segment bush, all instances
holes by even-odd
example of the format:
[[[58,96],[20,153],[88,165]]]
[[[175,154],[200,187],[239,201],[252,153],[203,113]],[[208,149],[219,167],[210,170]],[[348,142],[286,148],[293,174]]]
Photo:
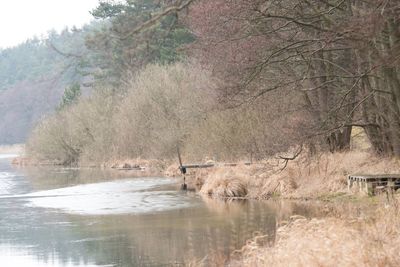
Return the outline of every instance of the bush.
[[[135,158],[158,159],[168,159],[175,158],[178,144],[183,152],[185,161],[199,160],[209,157],[220,160],[248,159],[252,157],[261,158],[286,149],[300,140],[299,125],[306,121],[304,114],[287,112],[287,107],[292,105],[293,96],[286,92],[281,92],[260,98],[250,103],[245,103],[233,109],[222,108],[218,101],[217,89],[219,81],[212,78],[211,72],[193,63],[177,63],[169,65],[149,65],[132,78],[124,90],[97,88],[90,97],[84,97],[60,110],[54,115],[43,120],[34,130],[28,143],[28,153],[40,160],[53,160],[62,164],[82,163],[89,164],[95,163],[99,164],[112,160]]]

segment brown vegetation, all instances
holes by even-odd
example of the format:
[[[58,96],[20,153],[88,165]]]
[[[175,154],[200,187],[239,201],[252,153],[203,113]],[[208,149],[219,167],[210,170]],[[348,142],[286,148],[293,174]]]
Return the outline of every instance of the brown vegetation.
[[[288,222],[278,228],[275,242],[271,245],[265,242],[265,237],[259,236],[248,242],[241,251],[235,252],[239,259],[231,262],[228,266],[398,266],[400,259],[400,213],[399,200],[393,199],[389,205],[379,205],[373,217],[352,219],[341,219],[332,217],[321,219],[308,219],[295,216]]]
[[[186,18],[187,23],[196,35],[197,39],[191,52],[211,67],[223,79],[228,82],[219,91],[222,101],[231,105],[259,100],[263,95],[274,99],[273,93],[289,91],[297,96],[290,107],[284,111],[294,110],[304,118],[306,113],[309,119],[307,127],[311,132],[305,131],[304,136],[310,137],[312,143],[321,145],[332,152],[348,149],[352,126],[361,126],[366,131],[376,153],[386,155],[400,155],[399,106],[400,100],[399,55],[400,33],[398,29],[399,13],[399,4],[397,0],[368,0],[364,1],[334,0],[323,1],[313,0],[281,0],[277,1],[251,0],[226,1],[222,0],[205,0],[195,2]],[[277,97],[276,101],[282,104],[286,97]]]
[[[233,167],[222,166],[203,170],[193,171],[188,175],[189,179],[201,186],[200,193],[218,198],[237,197],[242,197],[264,199],[273,197],[290,198],[294,199],[325,198],[339,194],[347,194],[347,175],[361,172],[370,174],[393,173],[400,173],[400,163],[398,159],[392,158],[386,158],[374,155],[368,152],[352,151],[343,153],[325,153],[311,157],[304,153],[294,160],[288,163],[286,167],[282,170],[285,165],[284,161],[278,157],[258,162],[249,166],[243,164]]]
[[[325,198],[346,194],[346,175],[353,173],[400,173],[400,77],[399,60],[400,56],[399,3],[394,0],[368,0],[364,1],[332,0],[227,1],[221,0],[189,1],[179,3],[192,3],[183,21],[196,34],[196,40],[188,54],[199,61],[159,65],[140,65],[149,63],[133,52],[132,57],[123,57],[131,71],[124,74],[123,85],[117,88],[97,88],[91,97],[83,99],[41,122],[34,131],[27,146],[29,154],[36,160],[53,161],[61,164],[102,165],[119,168],[159,164],[147,159],[162,159],[161,164],[176,157],[177,146],[181,149],[185,161],[199,161],[207,156],[218,162],[248,160],[256,162],[252,165],[224,166],[189,172],[188,179],[200,188],[200,194],[214,198],[250,198],[265,199],[275,197],[298,199]],[[399,264],[400,225],[398,201],[391,201],[389,209],[383,206],[372,217],[355,220],[334,218],[318,219],[296,218],[279,228],[275,244],[270,247],[262,236],[256,238],[241,250],[241,258],[231,264],[241,266],[355,266],[395,266]],[[350,151],[352,130],[355,126],[362,127],[372,147],[371,151]],[[128,37],[160,19],[162,12],[140,25],[128,28],[134,31]],[[178,165],[167,169],[169,175],[177,174]],[[143,49],[147,50],[152,42],[145,42]],[[115,53],[110,53],[113,64]]]
[[[44,119],[33,131],[27,145],[28,155],[38,161],[53,161],[57,164],[72,165],[102,165],[110,161],[141,158],[146,160],[153,159],[171,160],[176,158],[176,150],[179,145],[185,160],[200,160],[209,155],[215,160],[259,159],[283,150],[299,141],[302,133],[295,130],[307,120],[296,115],[280,116],[280,112],[290,105],[292,97],[287,96],[284,102],[274,104],[274,99],[263,98],[259,102],[228,110],[221,108],[217,101],[216,91],[219,81],[213,77],[209,71],[195,63],[177,63],[170,65],[152,65],[148,66],[131,79],[123,93],[117,93],[110,89],[99,88],[91,95],[62,109],[55,114]],[[279,97],[285,92],[280,92],[275,97]],[[290,137],[283,137],[290,132]],[[268,126],[274,124],[273,128]]]
[[[201,194],[205,194],[212,197],[217,198],[229,198],[246,197],[248,193],[248,185],[249,181],[246,180],[247,177],[236,171],[238,170],[226,169],[221,168],[212,173],[205,181],[200,191]]]

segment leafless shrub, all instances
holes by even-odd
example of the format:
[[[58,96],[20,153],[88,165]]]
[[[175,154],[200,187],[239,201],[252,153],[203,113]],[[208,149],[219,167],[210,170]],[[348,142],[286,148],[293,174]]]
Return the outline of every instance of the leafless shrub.
[[[57,164],[76,164],[80,161],[98,161],[103,160],[111,154],[110,151],[113,134],[112,119],[115,99],[109,91],[105,90],[98,90],[95,94],[88,98],[82,100],[77,104],[67,107],[53,115],[46,118],[39,123],[33,131],[27,145],[27,151],[30,156],[39,160],[45,161],[50,160]]]
[[[295,97],[280,90],[274,97],[262,98],[235,108],[228,108],[220,105],[216,95],[219,81],[214,78],[210,72],[197,64],[188,62],[169,65],[149,65],[132,78],[129,85],[122,92],[98,87],[93,94],[47,118],[36,127],[28,143],[28,150],[31,156],[41,160],[52,160],[60,164],[71,164],[100,165],[108,162],[132,159],[175,159],[177,146],[180,146],[185,161],[198,161],[207,157],[216,160],[245,160],[260,159],[280,151],[285,151],[291,146],[301,141],[304,133],[297,130],[300,125],[307,124],[306,114],[288,111]],[[284,93],[283,101],[275,101],[282,98]]]
[[[206,118],[208,111],[213,103],[212,93],[214,88],[214,84],[209,73],[194,64],[177,63],[177,64],[165,66],[157,65],[148,66],[133,79],[129,87],[127,95],[120,107],[119,112],[115,119],[117,136],[116,142],[117,152],[119,156],[155,158],[166,158],[175,157],[177,145],[183,146],[190,135],[194,126]]]

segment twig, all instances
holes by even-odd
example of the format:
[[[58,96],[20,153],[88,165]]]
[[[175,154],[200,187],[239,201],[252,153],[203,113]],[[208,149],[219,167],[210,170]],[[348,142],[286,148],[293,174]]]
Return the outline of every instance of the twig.
[[[279,156],[279,158],[284,160],[285,162],[284,166],[280,170],[281,173],[287,166],[289,161],[294,160],[300,155],[303,149],[303,145],[300,145],[300,147],[296,153],[291,157],[289,157]]]

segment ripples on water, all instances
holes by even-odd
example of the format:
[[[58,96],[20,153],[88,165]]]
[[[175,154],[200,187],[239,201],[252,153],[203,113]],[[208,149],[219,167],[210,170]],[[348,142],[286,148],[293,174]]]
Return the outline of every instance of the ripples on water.
[[[234,202],[228,203],[202,199],[195,194],[177,192],[177,181],[165,178],[138,178],[125,174],[125,179],[116,178],[107,172],[66,169],[36,169],[28,171],[12,169],[8,159],[0,159],[0,258],[1,266],[45,266],[180,266],[194,259],[202,259],[211,254],[222,254],[228,257],[233,250],[240,248],[255,231],[267,233],[273,238],[277,221],[284,219],[294,213],[307,214],[308,210],[300,205],[284,205],[272,202]],[[122,177],[120,171],[116,177]]]

